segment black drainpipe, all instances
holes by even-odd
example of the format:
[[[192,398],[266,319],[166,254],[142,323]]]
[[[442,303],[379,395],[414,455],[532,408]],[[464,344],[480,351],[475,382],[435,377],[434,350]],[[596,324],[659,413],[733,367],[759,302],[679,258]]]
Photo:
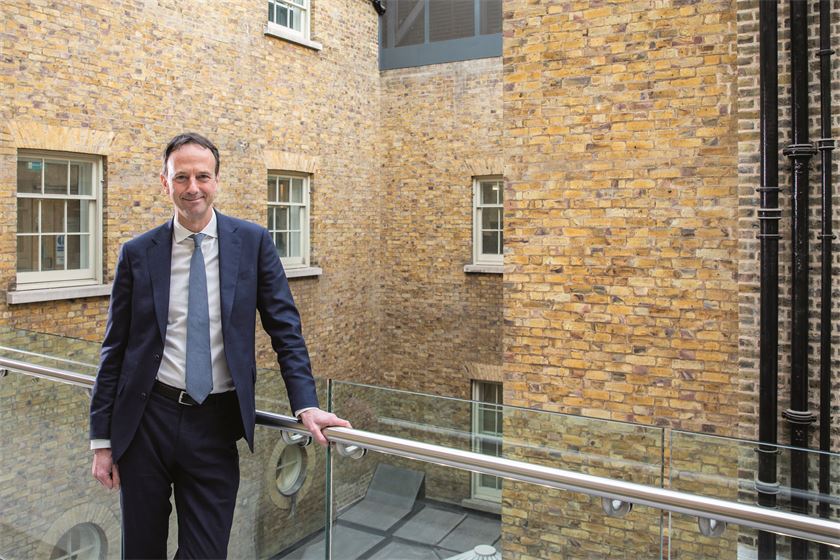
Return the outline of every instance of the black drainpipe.
[[[791,388],[790,408],[783,413],[790,426],[792,447],[807,448],[809,427],[815,418],[808,408],[808,374],[807,361],[808,339],[808,209],[809,162],[816,150],[808,139],[807,10],[807,3],[800,0],[790,0],[790,6],[792,129],[792,143],[783,152],[790,158],[793,172],[792,209],[792,238],[793,268],[791,294]],[[794,512],[807,514],[808,502],[805,493],[808,488],[808,457],[806,451],[791,451],[791,507]],[[808,553],[808,542],[803,539],[792,539],[792,558],[806,558]]]
[[[760,175],[760,208],[758,212],[760,247],[760,351],[758,475],[756,481],[759,506],[775,508],[778,490],[776,457],[777,429],[778,325],[778,258],[780,210],[779,206],[778,159],[778,101],[777,2],[759,2],[760,76]],[[776,541],[774,532],[760,531],[758,535],[758,558],[775,559]]]
[[[832,152],[834,145],[831,128],[831,68],[830,57],[834,52],[830,47],[830,0],[820,0],[820,49],[818,53],[820,64],[821,138],[816,141],[821,157],[821,190],[822,200],[821,237],[821,282],[820,363],[820,449],[827,453],[820,456],[819,475],[819,490],[820,496],[819,513],[822,518],[829,518],[829,505],[826,499],[829,494],[829,458],[827,454],[830,450],[831,372],[831,307],[832,241],[835,237],[832,232]],[[821,543],[819,558],[829,558],[829,549],[827,545]]]

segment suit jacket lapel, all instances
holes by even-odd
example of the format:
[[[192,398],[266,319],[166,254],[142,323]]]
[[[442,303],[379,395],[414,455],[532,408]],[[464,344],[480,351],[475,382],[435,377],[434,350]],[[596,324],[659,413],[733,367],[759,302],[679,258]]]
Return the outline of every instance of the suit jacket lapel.
[[[165,224],[160,226],[147,250],[147,261],[151,284],[154,307],[161,336],[161,340],[165,340],[168,315],[170,288],[172,241],[172,220]]]
[[[218,228],[219,245],[220,288],[222,323],[223,332],[228,324],[233,305],[238,275],[241,239],[237,233],[236,223],[220,213],[216,212]]]

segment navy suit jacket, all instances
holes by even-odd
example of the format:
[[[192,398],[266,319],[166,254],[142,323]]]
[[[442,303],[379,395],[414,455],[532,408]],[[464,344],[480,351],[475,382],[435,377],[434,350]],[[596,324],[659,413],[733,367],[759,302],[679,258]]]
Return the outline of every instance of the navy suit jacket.
[[[90,439],[111,439],[112,457],[117,461],[130,444],[143,414],[161,362],[166,334],[169,298],[173,225],[170,221],[124,244],[119,255],[98,372],[92,395],[90,415]],[[252,223],[222,215],[216,211],[218,230],[222,328],[225,355],[235,387],[247,442],[253,451],[255,416],[255,325],[257,311],[275,350],[293,411],[318,405],[309,357],[302,334],[300,319],[275,247],[266,229]]]

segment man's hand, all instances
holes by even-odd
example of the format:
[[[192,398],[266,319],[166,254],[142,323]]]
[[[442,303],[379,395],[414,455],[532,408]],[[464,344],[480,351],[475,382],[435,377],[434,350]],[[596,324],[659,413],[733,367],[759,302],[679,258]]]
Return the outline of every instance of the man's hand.
[[[94,450],[92,469],[93,477],[97,479],[102,485],[109,489],[119,489],[120,485],[120,481],[118,467],[112,460],[112,453],[110,448],[103,448]]]
[[[315,440],[321,445],[325,447],[329,444],[322,432],[323,429],[332,426],[352,428],[351,424],[347,421],[338,417],[334,414],[318,409],[309,409],[300,413],[300,420],[311,433]]]

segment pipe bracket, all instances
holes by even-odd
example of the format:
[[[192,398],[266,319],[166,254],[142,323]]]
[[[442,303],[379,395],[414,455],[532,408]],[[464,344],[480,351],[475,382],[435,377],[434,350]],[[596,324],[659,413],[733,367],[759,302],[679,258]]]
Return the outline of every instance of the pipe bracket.
[[[833,138],[820,138],[815,141],[818,150],[833,150],[835,146],[835,142]]]
[[[836,234],[833,234],[827,233],[825,234],[820,234],[819,237],[821,239],[832,239],[832,240],[837,238]]]
[[[755,235],[759,239],[781,239],[783,235],[776,233],[759,233]]]
[[[829,56],[835,53],[834,49],[833,49],[827,48],[829,49],[822,49],[818,50],[816,54],[820,57],[825,56]]]
[[[781,415],[792,424],[797,424],[806,425],[814,423],[817,418],[815,414],[809,410],[801,411],[790,409],[786,409]]]
[[[816,154],[817,151],[813,144],[809,143],[802,144],[791,144],[783,149],[783,154],[788,157],[796,159],[797,158],[809,158]]]
[[[770,482],[765,482],[760,480],[756,478],[754,484],[756,491],[762,494],[769,495],[776,495],[780,494],[781,489],[781,485],[778,481]]]

